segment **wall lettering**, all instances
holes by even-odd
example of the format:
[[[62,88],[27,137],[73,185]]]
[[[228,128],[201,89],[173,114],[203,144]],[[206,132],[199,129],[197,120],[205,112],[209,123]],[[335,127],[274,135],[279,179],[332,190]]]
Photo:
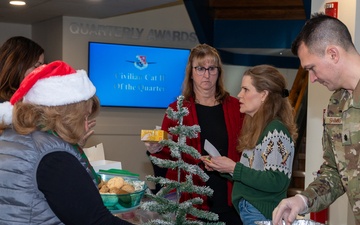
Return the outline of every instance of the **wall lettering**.
[[[105,25],[91,24],[74,22],[69,25],[69,30],[71,34],[76,35],[80,35],[91,36],[115,38],[124,39],[141,39],[153,41],[178,42],[183,42],[196,43],[198,39],[195,32],[178,31],[170,30],[166,30],[150,29],[148,30],[144,28],[128,27],[117,26]]]

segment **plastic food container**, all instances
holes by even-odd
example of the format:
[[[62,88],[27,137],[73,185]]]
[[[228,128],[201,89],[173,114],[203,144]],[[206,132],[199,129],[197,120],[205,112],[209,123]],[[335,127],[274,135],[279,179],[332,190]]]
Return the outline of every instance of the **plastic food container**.
[[[107,181],[114,177],[121,177],[127,182],[134,185],[136,190],[132,193],[121,194],[107,193],[100,193],[102,200],[104,204],[113,214],[130,211],[136,208],[140,205],[142,199],[147,188],[147,186],[144,181],[140,181],[138,177],[134,176],[128,176],[121,174],[105,174],[99,173],[103,181]]]

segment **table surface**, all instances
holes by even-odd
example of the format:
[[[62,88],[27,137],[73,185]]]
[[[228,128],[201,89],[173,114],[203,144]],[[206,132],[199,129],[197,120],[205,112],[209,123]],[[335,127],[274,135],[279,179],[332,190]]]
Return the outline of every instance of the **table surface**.
[[[115,214],[114,215],[122,219],[134,224],[141,224],[147,222],[151,220],[160,218],[160,216],[155,212],[147,211],[140,208],[140,205],[139,207],[130,211],[126,212],[119,213]]]
[[[138,225],[138,224],[142,224],[151,220],[160,219],[161,219],[161,217],[157,212],[147,211],[149,210],[144,210],[140,207],[143,202],[149,201],[149,199],[144,196],[139,207],[130,211],[119,213],[113,214],[116,216],[131,223]],[[171,200],[176,201],[176,192],[173,192],[168,194],[167,198]]]

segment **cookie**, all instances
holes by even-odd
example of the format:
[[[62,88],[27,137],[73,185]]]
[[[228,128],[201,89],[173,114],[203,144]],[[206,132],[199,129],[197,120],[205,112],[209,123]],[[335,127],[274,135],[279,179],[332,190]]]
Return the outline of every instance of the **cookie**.
[[[109,192],[109,188],[105,185],[104,185],[100,188],[99,192],[102,193],[108,193]]]
[[[124,184],[126,185],[123,185],[121,189],[124,191],[128,192],[129,193],[133,193],[135,190],[134,186],[129,184]]]
[[[120,189],[124,184],[124,179],[121,177],[115,177],[111,178],[107,183],[107,185],[110,189],[112,188],[116,188]]]

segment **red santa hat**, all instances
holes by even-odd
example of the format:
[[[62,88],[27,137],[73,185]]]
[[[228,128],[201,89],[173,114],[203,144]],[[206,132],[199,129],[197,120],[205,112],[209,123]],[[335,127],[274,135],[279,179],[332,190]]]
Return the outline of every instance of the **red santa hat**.
[[[8,125],[12,123],[12,108],[15,103],[21,100],[24,102],[44,106],[60,106],[79,102],[87,100],[95,95],[96,89],[88,77],[86,71],[82,70],[75,70],[63,61],[54,61],[54,62],[38,67],[28,75],[25,78],[21,83],[19,87],[10,100],[11,101],[0,104],[0,121]]]

